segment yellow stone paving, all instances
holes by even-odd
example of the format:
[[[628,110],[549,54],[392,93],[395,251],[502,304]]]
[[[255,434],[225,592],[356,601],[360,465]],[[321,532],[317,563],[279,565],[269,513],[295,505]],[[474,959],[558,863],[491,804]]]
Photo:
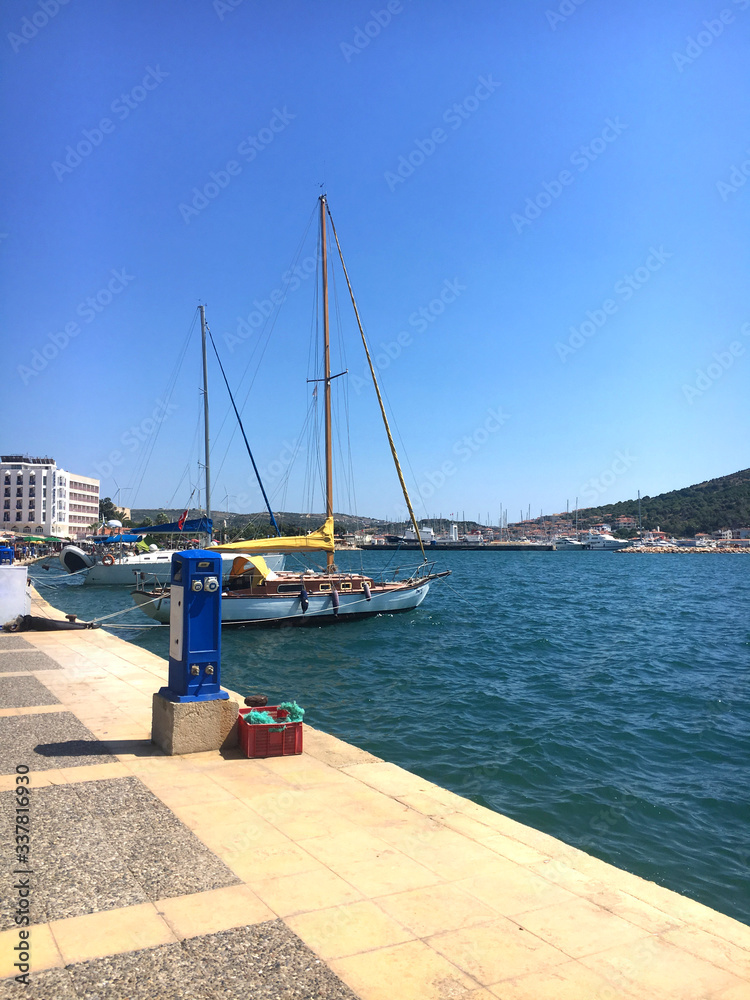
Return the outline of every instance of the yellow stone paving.
[[[364,1000],[750,1000],[750,928],[685,897],[634,876],[320,732],[305,727],[305,752],[302,756],[251,761],[234,752],[165,757],[150,742],[151,695],[166,679],[166,662],[101,630],[85,632],[24,634],[28,642],[54,659],[63,669],[44,672],[42,680],[61,701],[61,705],[2,711],[3,716],[44,711],[71,711],[107,746],[118,762],[31,772],[32,787],[135,775],[241,878],[240,885],[32,926],[34,971],[281,917]],[[16,929],[0,933],[0,977],[13,975],[11,948],[18,941]],[[34,613],[62,617],[36,596]],[[0,791],[14,788],[14,776],[0,776]]]

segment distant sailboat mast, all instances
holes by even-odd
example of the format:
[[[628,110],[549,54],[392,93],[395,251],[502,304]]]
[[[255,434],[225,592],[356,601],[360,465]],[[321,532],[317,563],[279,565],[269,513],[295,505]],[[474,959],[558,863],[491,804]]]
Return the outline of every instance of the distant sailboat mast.
[[[206,519],[211,520],[210,481],[209,423],[209,408],[207,362],[206,331],[205,309],[204,305],[199,306],[201,325],[203,380],[204,412],[205,478],[206,508]],[[209,541],[211,538],[211,533],[209,529]]]

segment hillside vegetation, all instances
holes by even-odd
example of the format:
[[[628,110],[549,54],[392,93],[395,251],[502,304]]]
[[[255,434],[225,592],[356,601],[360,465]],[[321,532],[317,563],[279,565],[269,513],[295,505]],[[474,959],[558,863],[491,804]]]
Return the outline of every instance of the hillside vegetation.
[[[641,515],[643,527],[653,529],[658,527],[674,536],[692,537],[698,532],[710,533],[719,529],[750,527],[750,468],[732,474],[652,497],[644,496],[641,500]],[[619,516],[638,516],[638,499],[579,510],[579,523],[592,523],[598,520],[608,521]]]

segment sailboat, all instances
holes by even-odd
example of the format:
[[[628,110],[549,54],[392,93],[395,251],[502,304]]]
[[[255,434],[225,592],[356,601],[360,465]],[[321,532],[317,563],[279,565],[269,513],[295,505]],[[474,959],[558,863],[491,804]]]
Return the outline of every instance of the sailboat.
[[[329,624],[413,610],[425,599],[433,580],[449,575],[450,571],[435,572],[426,556],[419,529],[399,461],[369,350],[333,220],[324,194],[319,197],[322,290],[324,414],[325,442],[326,508],[324,525],[309,534],[238,542],[217,546],[215,551],[235,556],[231,572],[222,589],[222,624],[250,626],[307,626]],[[327,220],[330,224],[360,333],[396,470],[413,527],[421,548],[423,563],[406,578],[385,580],[360,572],[340,572],[335,564],[331,395],[331,375],[329,330]],[[269,566],[270,554],[324,552],[326,556],[325,570],[276,571]],[[152,618],[165,623],[170,619],[169,588],[139,589],[133,592],[134,601]]]
[[[175,549],[160,549],[155,545],[151,545],[148,552],[126,553],[122,546],[127,543],[138,542],[146,535],[179,535],[192,540],[193,535],[208,535],[209,543],[214,529],[211,514],[211,495],[208,380],[205,307],[200,305],[202,359],[203,363],[203,412],[205,459],[204,463],[206,515],[187,520],[187,510],[178,522],[122,530],[122,523],[115,520],[108,522],[111,532],[109,536],[94,539],[101,547],[101,552],[93,555],[74,545],[65,545],[58,556],[61,564],[69,574],[83,576],[83,583],[101,586],[131,586],[145,579],[161,585],[169,584],[171,576],[172,555],[187,548],[187,544]],[[222,555],[222,569],[224,579],[230,575],[235,559],[230,555]],[[284,556],[270,556],[268,561],[270,570],[282,569],[284,563]]]

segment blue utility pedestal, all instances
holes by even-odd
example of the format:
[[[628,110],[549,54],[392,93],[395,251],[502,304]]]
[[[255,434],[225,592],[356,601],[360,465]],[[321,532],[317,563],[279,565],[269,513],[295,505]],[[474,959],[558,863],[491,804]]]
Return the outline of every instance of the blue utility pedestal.
[[[191,550],[173,554],[172,560],[170,600],[170,646],[168,686],[160,689],[159,694],[169,700],[182,703],[228,698],[228,694],[220,689],[222,559],[220,554],[204,550]]]
[[[238,706],[220,687],[222,558],[220,554],[209,550],[190,550],[173,554],[170,593],[170,649],[167,686],[161,688],[153,697],[152,740],[168,754],[181,754],[236,746]]]

